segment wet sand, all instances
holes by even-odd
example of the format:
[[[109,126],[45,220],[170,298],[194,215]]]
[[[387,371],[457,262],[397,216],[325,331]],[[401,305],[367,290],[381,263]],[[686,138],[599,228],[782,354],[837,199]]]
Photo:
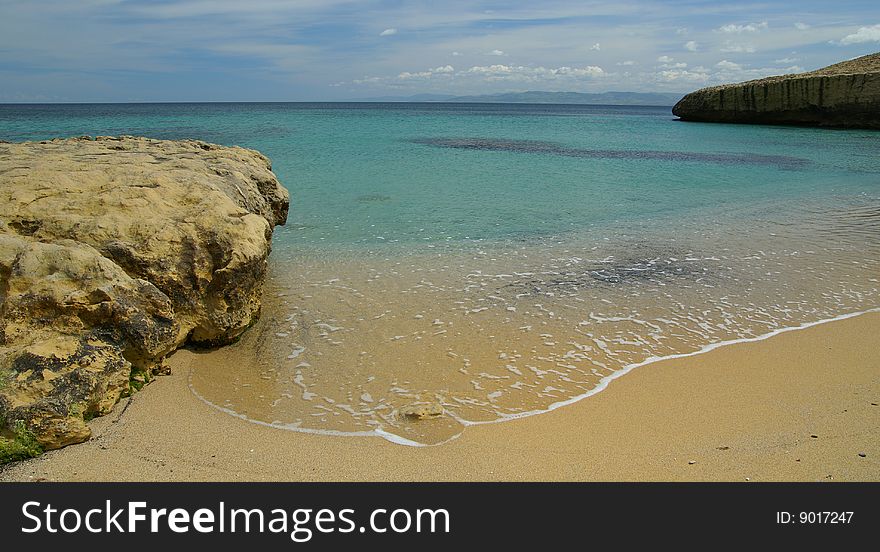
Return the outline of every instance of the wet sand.
[[[879,481],[880,467],[880,313],[869,314],[777,335],[759,342],[734,344],[695,356],[662,361],[638,369],[614,381],[602,392],[572,405],[541,415],[502,423],[470,427],[457,440],[435,447],[406,447],[372,437],[332,437],[291,432],[250,423],[214,409],[197,399],[188,388],[188,375],[197,354],[180,350],[171,360],[174,374],[159,379],[132,399],[120,403],[109,416],[92,421],[93,440],[2,469],[0,480],[143,480],[147,481],[232,480],[320,480],[423,481],[446,480],[580,480]]]

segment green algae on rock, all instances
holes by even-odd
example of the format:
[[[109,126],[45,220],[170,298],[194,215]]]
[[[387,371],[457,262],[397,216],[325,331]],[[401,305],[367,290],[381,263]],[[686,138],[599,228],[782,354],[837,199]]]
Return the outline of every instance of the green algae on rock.
[[[259,317],[261,289],[265,275],[273,227],[287,221],[288,193],[275,178],[268,160],[256,151],[192,141],[171,141],[129,137],[80,138],[0,145],[0,380],[0,433],[10,438],[27,430],[45,450],[89,439],[88,418],[107,413],[120,398],[163,369],[165,356],[186,342],[216,345],[232,342]]]

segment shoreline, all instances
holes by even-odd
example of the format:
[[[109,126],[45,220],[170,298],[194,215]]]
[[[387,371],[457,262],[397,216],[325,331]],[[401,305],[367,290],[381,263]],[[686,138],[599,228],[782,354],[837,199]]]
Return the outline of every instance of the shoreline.
[[[502,423],[470,425],[459,438],[435,447],[405,447],[380,439],[350,439],[283,430],[238,419],[203,403],[188,387],[191,364],[204,354],[181,350],[170,359],[174,372],[115,408],[110,415],[92,421],[93,440],[3,468],[0,480],[420,480],[603,480],[622,481],[697,480],[760,481],[880,480],[880,369],[880,354],[872,339],[880,329],[880,314],[876,308],[861,315],[851,314],[799,327],[781,329],[753,339],[637,365],[652,364],[615,381],[606,391],[562,408]]]
[[[660,362],[697,356],[725,347],[733,345],[759,342],[784,333],[806,329],[811,327],[853,318],[867,314],[880,312],[880,307],[847,313],[829,318],[776,329],[767,333],[747,338],[740,338],[708,344],[695,351],[684,353],[678,353],[660,357],[653,356],[639,362],[628,365],[608,376],[603,377],[595,388],[571,398],[553,403],[544,409],[525,412],[487,421],[473,421],[455,417],[454,419],[464,427],[496,424],[545,414],[576,403],[595,395],[607,389],[610,383],[636,369]],[[275,424],[249,418],[245,415],[216,404],[198,393],[192,385],[191,379],[189,376],[187,384],[194,396],[211,408],[250,423],[281,430],[314,435],[321,435],[331,437],[377,437],[398,445],[416,447],[425,447],[440,446],[460,438],[460,433],[445,441],[429,444],[417,442],[380,429],[370,431],[348,432],[334,430],[306,429]]]

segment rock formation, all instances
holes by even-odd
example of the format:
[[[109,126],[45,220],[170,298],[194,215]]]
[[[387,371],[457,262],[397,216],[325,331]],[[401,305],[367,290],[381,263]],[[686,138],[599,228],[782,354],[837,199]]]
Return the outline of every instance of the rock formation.
[[[673,108],[673,114],[686,121],[799,125],[880,129],[880,53],[875,53],[806,73],[778,76],[736,84],[731,84],[701,89],[685,96]]]
[[[273,227],[287,221],[288,194],[275,178],[268,160],[256,151],[195,141],[168,141],[129,137],[80,138],[0,145],[0,431],[8,436],[23,423],[46,450],[89,438],[88,418],[108,412],[119,399],[163,370],[165,356],[186,342],[217,346],[234,340],[257,318]]]

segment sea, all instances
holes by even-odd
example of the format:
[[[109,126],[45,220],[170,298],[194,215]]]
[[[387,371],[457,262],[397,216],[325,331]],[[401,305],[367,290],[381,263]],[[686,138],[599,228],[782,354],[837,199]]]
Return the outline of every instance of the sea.
[[[378,436],[403,445],[438,445],[460,436],[468,427],[540,414],[589,397],[634,368],[648,370],[656,362],[880,309],[880,132],[680,122],[665,107],[412,103],[181,103],[133,104],[0,105],[0,140],[17,141],[84,135],[137,135],[165,139],[193,139],[257,149],[271,158],[273,170],[292,196],[288,224],[275,230],[261,318],[237,343],[200,357],[188,378],[192,391],[206,403],[240,418],[282,429],[342,436]],[[817,393],[834,380],[835,366],[828,366],[827,379],[813,382]]]

